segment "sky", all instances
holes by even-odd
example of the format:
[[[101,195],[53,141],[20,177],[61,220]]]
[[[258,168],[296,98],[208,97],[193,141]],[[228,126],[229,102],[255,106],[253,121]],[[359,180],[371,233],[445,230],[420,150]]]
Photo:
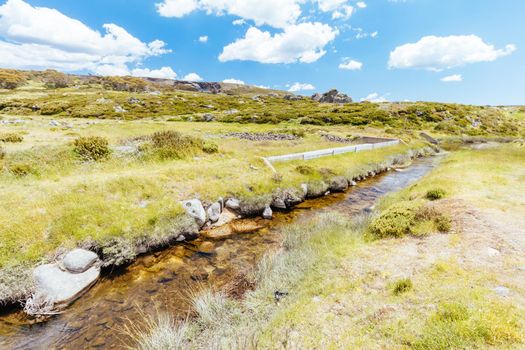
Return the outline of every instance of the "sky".
[[[81,74],[146,76],[185,80],[234,82],[284,90],[307,95],[336,88],[357,100],[384,101],[433,101],[501,105],[525,104],[525,1],[507,0],[211,0],[0,0],[0,67],[22,69],[52,69]]]

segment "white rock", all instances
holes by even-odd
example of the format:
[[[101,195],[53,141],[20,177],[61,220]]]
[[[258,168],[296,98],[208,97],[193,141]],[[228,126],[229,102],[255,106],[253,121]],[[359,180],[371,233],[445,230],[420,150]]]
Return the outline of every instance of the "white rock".
[[[62,261],[62,265],[68,272],[75,273],[82,273],[89,269],[94,264],[99,260],[97,254],[93,252],[87,250],[81,249],[74,249],[65,255]]]
[[[352,180],[349,182],[350,186],[355,186],[358,184],[354,181]]]
[[[228,199],[225,204],[226,207],[233,210],[239,210],[240,208],[240,202],[238,199],[232,198],[230,199]]]
[[[194,218],[199,226],[201,227],[205,224],[206,220],[206,212],[200,200],[194,199],[192,200],[187,200],[182,202],[182,204],[188,215]]]
[[[38,267],[32,272],[36,283],[36,290],[33,296],[30,304],[35,305],[46,305],[47,311],[55,310],[59,310],[69,305],[92,286],[96,281],[100,274],[100,267],[94,266],[82,273],[74,274],[64,271],[56,264],[46,264]],[[33,309],[34,313],[38,313],[38,309]]]
[[[510,290],[506,287],[502,286],[498,286],[494,288],[493,287],[493,291],[497,294],[502,297],[505,297],[509,295],[510,294]]]
[[[262,215],[264,219],[268,219],[268,220],[272,219],[273,215],[273,213],[272,209],[268,206],[264,209],[264,211]]]
[[[308,185],[303,183],[302,185],[301,183],[301,188],[303,191],[305,196],[308,192]]]
[[[207,213],[209,220],[213,223],[217,222],[219,220],[221,212],[221,203],[217,202],[215,203],[214,203],[207,209]]]

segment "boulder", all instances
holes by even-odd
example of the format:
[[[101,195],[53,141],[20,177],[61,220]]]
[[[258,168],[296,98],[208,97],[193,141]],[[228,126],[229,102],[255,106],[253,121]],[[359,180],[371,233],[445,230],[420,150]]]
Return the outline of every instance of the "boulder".
[[[307,187],[308,192],[307,193],[307,198],[314,198],[323,196],[328,191],[329,187],[329,185],[323,181],[317,181],[313,182],[310,182]]]
[[[225,204],[226,207],[233,210],[239,210],[240,208],[240,202],[238,199],[232,198],[230,199],[228,199]]]
[[[99,261],[98,255],[96,253],[83,249],[74,249],[65,255],[62,261],[61,266],[67,271],[71,273],[83,273]]]
[[[273,195],[271,206],[275,208],[281,209],[285,209],[290,208],[304,201],[305,196],[305,192],[303,188],[297,189],[292,188],[290,189],[277,189]]]
[[[207,209],[207,213],[209,220],[213,223],[217,222],[220,218],[221,213],[222,211],[222,207],[221,203],[217,202],[215,202]]]
[[[341,93],[337,90],[333,89],[323,94],[321,94],[317,93],[312,96],[312,100],[317,101],[321,103],[330,103],[341,104],[350,103],[353,101],[351,97],[345,94]]]
[[[262,215],[264,219],[271,220],[273,216],[273,212],[269,205],[265,208]]]
[[[343,192],[347,190],[348,188],[348,182],[345,177],[340,176],[338,176],[331,179],[329,187],[330,191],[335,192]]]
[[[187,200],[182,202],[182,204],[188,215],[194,218],[199,226],[201,227],[205,224],[206,220],[206,212],[200,200],[196,199],[192,199],[194,200]]]
[[[33,274],[36,285],[35,292],[26,304],[25,311],[30,314],[46,314],[55,313],[68,306],[90,288],[96,282],[100,275],[100,267],[95,265],[81,273],[71,273],[63,270],[56,264],[48,264],[37,267],[33,272]]]

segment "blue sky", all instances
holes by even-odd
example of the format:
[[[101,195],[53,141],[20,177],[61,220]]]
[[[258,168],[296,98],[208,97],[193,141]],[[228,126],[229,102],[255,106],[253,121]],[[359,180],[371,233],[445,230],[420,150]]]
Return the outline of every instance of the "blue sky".
[[[309,94],[334,87],[349,94],[357,100],[364,98],[375,100],[418,100],[486,104],[524,104],[525,85],[525,1],[507,0],[462,0],[364,0],[115,0],[67,1],[63,0],[0,0],[0,67],[35,69],[53,68],[65,71],[100,74],[123,74],[160,76],[218,81],[233,79],[249,84],[269,87]]]

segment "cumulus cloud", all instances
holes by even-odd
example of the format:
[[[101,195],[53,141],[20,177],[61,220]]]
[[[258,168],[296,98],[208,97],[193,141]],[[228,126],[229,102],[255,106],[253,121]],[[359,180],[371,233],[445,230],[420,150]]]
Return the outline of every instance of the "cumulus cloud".
[[[9,68],[30,69],[52,68],[69,71],[82,70],[89,70],[95,72],[117,72],[121,74],[127,69],[127,64],[136,64],[149,57],[156,56],[170,52],[165,47],[165,43],[159,40],[155,40],[149,43],[145,43],[131,35],[123,28],[115,24],[103,24],[104,33],[94,30],[77,20],[69,17],[54,9],[42,7],[34,7],[22,0],[9,0],[0,6],[0,66]]]
[[[233,21],[232,24],[238,26],[243,25],[247,22],[243,19],[237,19]]]
[[[190,73],[186,75],[182,78],[182,79],[186,81],[198,82],[203,81],[203,78],[201,77],[196,73]]]
[[[440,79],[443,82],[461,82],[463,79],[461,74],[456,74],[454,75],[446,76]]]
[[[241,85],[245,85],[245,83],[244,81],[232,78],[228,78],[230,79],[225,79],[224,78],[223,83],[236,84]]]
[[[362,102],[366,101],[376,103],[389,102],[389,101],[385,96],[381,96],[379,93],[375,92],[373,93],[371,93],[367,96],[365,98],[361,98],[360,101]]]
[[[329,43],[335,39],[339,32],[328,25],[319,23],[311,23],[307,22],[285,28],[283,32],[273,35],[269,32],[253,27],[249,28],[246,33],[244,38],[239,39],[225,47],[219,57],[221,62],[236,60],[256,61],[263,63],[292,63],[296,62],[311,63],[316,61],[326,53],[324,47]]]
[[[301,14],[301,5],[305,0],[165,0],[156,4],[157,10],[160,15],[166,17],[182,17],[198,10],[217,15],[227,14],[241,17],[242,19],[254,21],[256,25],[268,25],[278,28],[282,28],[295,23]]]
[[[159,69],[154,70],[156,69],[151,70],[147,68],[137,68],[132,70],[131,73],[132,76],[141,77],[157,78],[164,79],[175,79],[177,76],[176,71],[175,73],[171,67],[163,67]]]
[[[481,62],[489,62],[511,54],[516,50],[516,45],[510,44],[502,49],[497,49],[492,45],[486,43],[479,37],[475,35],[461,35],[444,37],[432,36],[426,36],[420,39],[418,42],[405,44],[394,49],[390,54],[389,67],[401,69],[406,68],[416,68],[439,71],[465,65],[465,64]]]
[[[349,5],[344,5],[346,6],[341,7],[341,9],[333,12],[332,15],[332,19],[336,20],[337,19],[342,19],[346,20],[346,19],[350,18],[354,11],[354,7]]]
[[[362,9],[367,7],[367,4],[365,2],[361,1],[357,2],[356,5],[357,7]]]
[[[311,85],[313,84],[306,83],[302,83],[296,82],[290,87],[288,91],[290,92],[294,92],[311,90],[315,90],[315,86]]]
[[[348,59],[339,65],[340,70],[341,69],[348,70],[361,70],[363,65],[363,63],[355,60],[349,59]]]
[[[200,36],[199,38],[199,42],[204,43],[208,42],[208,36],[204,35],[205,36]]]

